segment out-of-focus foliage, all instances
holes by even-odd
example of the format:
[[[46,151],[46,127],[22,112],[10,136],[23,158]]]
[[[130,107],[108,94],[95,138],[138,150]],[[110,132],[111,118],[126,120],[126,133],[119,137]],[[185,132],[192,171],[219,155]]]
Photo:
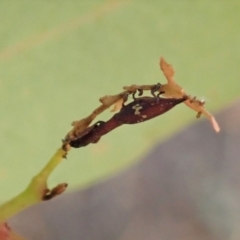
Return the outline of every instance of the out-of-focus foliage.
[[[1,139],[0,182],[1,201],[5,200],[23,189],[32,177],[46,162],[60,144],[60,141],[70,129],[70,123],[87,115],[99,104],[98,100],[102,95],[118,93],[124,85],[137,84],[151,84],[165,81],[158,65],[160,55],[164,56],[175,68],[177,81],[189,92],[207,98],[207,108],[211,110],[219,110],[239,95],[238,65],[240,58],[240,37],[238,29],[240,24],[239,12],[240,8],[238,2],[216,1],[119,1],[42,1],[18,0],[8,1],[0,1],[0,107],[1,111],[0,122]],[[84,186],[126,166],[152,146],[156,140],[163,139],[196,118],[194,114],[184,106],[180,106],[163,116],[139,125],[122,127],[103,138],[99,143],[70,153],[68,159],[58,169],[52,177],[52,184],[66,181],[73,187],[79,185]],[[99,119],[103,120],[111,117],[110,113],[104,113]]]

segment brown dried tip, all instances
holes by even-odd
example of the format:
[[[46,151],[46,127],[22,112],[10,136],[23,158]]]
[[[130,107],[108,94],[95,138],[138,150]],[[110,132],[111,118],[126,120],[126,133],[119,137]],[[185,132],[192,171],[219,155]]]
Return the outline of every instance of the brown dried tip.
[[[174,70],[171,64],[167,63],[165,59],[162,56],[160,59],[160,67],[164,74],[167,80],[167,84],[162,84],[159,90],[160,92],[164,92],[162,95],[167,98],[181,98],[184,96],[188,96],[188,98],[184,103],[189,107],[192,109],[197,112],[197,117],[200,117],[202,113],[204,115],[210,120],[215,131],[218,132],[220,131],[220,128],[218,124],[213,115],[208,112],[204,107],[204,103],[195,97],[192,98],[189,94],[187,94],[183,88],[176,83],[173,77],[174,77]]]
[[[124,99],[122,98],[118,100],[117,100],[114,105],[112,109],[111,108],[111,112],[115,112],[121,110],[122,107],[124,103]]]
[[[124,91],[124,92],[114,95],[107,95],[103,97],[102,97],[98,100],[107,108],[111,107],[113,104],[113,109],[112,107],[111,112],[119,111],[122,107],[125,101],[127,101],[128,97],[128,92]]]
[[[215,131],[218,132],[220,131],[220,128],[217,122],[212,114],[207,111],[204,107],[204,104],[202,102],[195,98],[191,98],[193,99],[186,100],[184,103],[189,107],[197,112],[197,117],[200,117],[200,115],[205,115],[210,121]]]
[[[99,99],[99,100],[102,104],[98,107],[87,117],[78,121],[74,121],[72,124],[73,128],[70,132],[67,133],[63,142],[62,149],[67,150],[66,147],[68,143],[77,139],[81,134],[91,123],[98,115],[111,106],[114,105],[114,107],[112,111],[120,110],[124,101],[127,99],[128,94],[129,93],[125,91],[118,94],[109,96],[105,96]]]
[[[85,129],[89,126],[92,121],[92,119],[91,115],[87,117],[78,121],[76,121],[72,122],[73,129],[69,132],[68,132],[63,141],[62,149],[66,151],[68,151],[68,143],[73,140]]]
[[[160,67],[168,81],[168,83],[172,81],[173,81],[173,77],[175,73],[175,72],[171,64],[167,63],[163,57],[161,57],[160,60]]]
[[[108,95],[104,96],[99,99],[100,102],[107,107],[109,107],[115,103],[120,99],[123,97],[119,94],[115,95]]]

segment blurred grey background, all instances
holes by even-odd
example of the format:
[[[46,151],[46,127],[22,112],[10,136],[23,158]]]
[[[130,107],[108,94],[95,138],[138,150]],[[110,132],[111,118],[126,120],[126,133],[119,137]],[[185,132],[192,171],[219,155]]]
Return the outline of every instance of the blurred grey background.
[[[29,240],[77,240],[81,239],[98,240],[130,240],[134,239],[143,240],[168,240],[172,239],[185,240],[240,240],[240,170],[239,166],[240,118],[240,101],[238,101],[217,115],[222,131],[217,135],[211,128],[209,122],[200,120],[196,123],[178,133],[173,137],[160,144],[158,144],[136,164],[130,168],[85,190],[64,194],[51,201],[43,203],[26,210],[11,220],[11,226]]]

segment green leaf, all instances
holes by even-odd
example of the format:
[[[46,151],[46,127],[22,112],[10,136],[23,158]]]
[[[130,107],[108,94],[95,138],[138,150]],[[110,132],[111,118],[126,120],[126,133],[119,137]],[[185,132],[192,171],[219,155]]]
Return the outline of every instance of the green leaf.
[[[89,115],[99,104],[98,99],[103,96],[121,92],[123,86],[134,84],[154,84],[158,82],[164,83],[165,79],[158,65],[159,57],[163,56],[174,66],[176,79],[186,91],[207,98],[206,106],[211,112],[225,107],[239,95],[239,88],[240,36],[237,30],[240,24],[239,11],[239,3],[227,1],[146,1],[43,1],[39,2],[27,0],[19,1],[0,1],[0,108],[2,113],[0,118],[1,148],[0,175],[0,202],[7,200],[23,190],[37,171],[43,167],[55,149],[61,145],[61,140],[70,129],[71,122]],[[60,182],[68,182],[72,188],[79,186],[84,187],[110,175],[128,166],[153,146],[155,142],[166,138],[195,119],[195,114],[183,105],[164,115],[149,122],[133,126],[124,126],[103,137],[99,143],[85,148],[71,151],[68,157],[52,176],[49,184],[54,185]],[[105,121],[112,115],[109,111],[98,118]]]

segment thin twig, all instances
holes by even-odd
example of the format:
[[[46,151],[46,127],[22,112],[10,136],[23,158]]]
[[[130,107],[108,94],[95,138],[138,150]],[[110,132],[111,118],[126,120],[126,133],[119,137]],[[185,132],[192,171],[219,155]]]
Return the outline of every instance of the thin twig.
[[[62,148],[61,148],[57,150],[57,151],[42,170],[34,177],[33,178],[28,186],[25,190],[15,197],[9,201],[0,206],[0,223],[4,222],[21,211],[33,205],[42,201],[47,193],[52,192],[48,189],[47,185],[47,181],[49,176],[62,160],[66,153]]]

